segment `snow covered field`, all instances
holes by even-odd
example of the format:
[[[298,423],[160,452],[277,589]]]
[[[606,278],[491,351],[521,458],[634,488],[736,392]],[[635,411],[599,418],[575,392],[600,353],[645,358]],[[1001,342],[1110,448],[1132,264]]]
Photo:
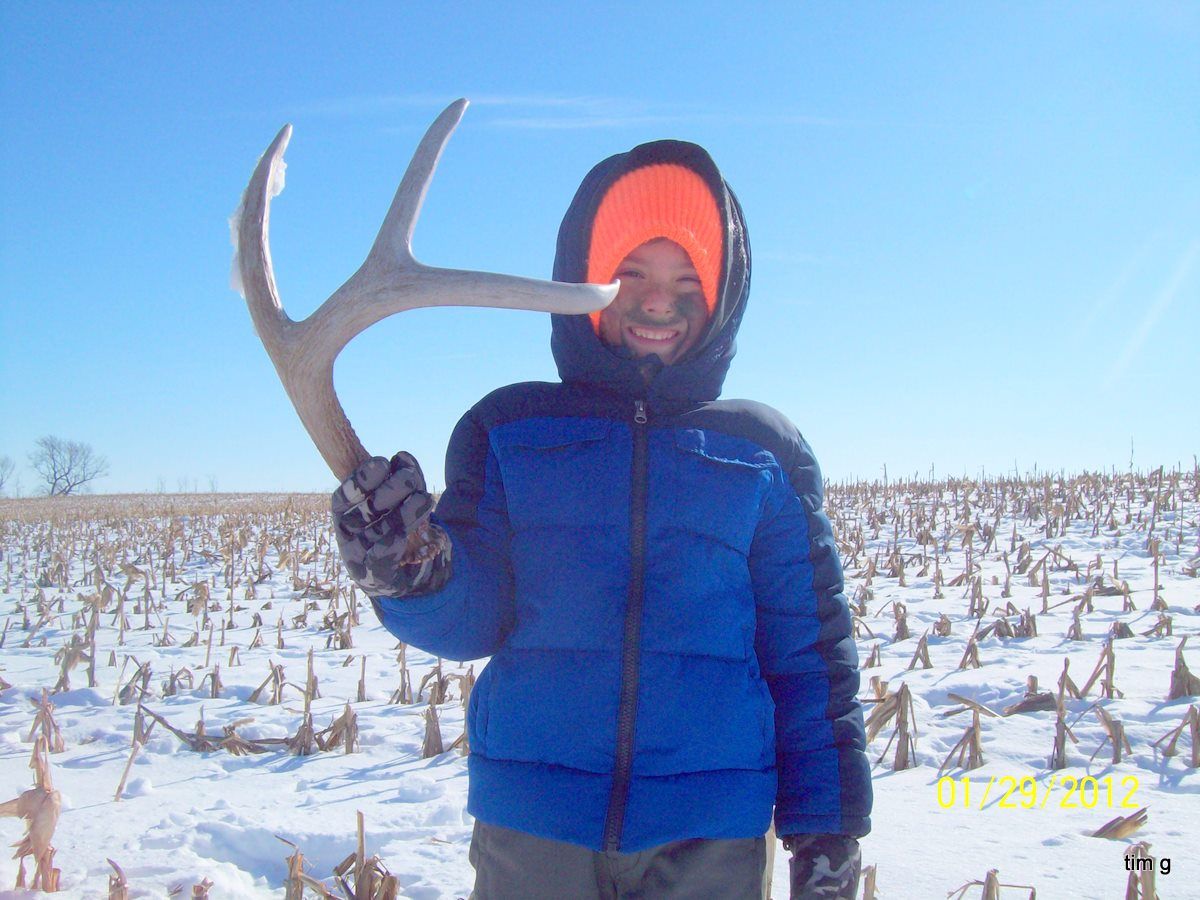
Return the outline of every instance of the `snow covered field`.
[[[187,896],[208,878],[212,897],[284,897],[293,845],[303,853],[305,871],[342,895],[332,873],[356,848],[356,812],[364,815],[366,846],[398,880],[398,896],[423,899],[467,897],[471,886],[465,759],[456,748],[422,759],[429,699],[437,660],[411,647],[406,652],[414,703],[402,695],[398,643],[378,625],[360,594],[351,594],[329,539],[326,497],[176,495],[0,501],[0,802],[32,789],[36,703],[48,689],[64,749],[49,755],[49,777],[63,804],[51,841],[65,896],[107,897],[116,862],[135,897]],[[1161,898],[1199,896],[1200,779],[1186,727],[1172,758],[1155,747],[1200,698],[1167,699],[1180,640],[1200,630],[1200,484],[1194,471],[967,483],[831,486],[827,502],[847,572],[847,595],[858,614],[864,700],[909,689],[916,765],[896,771],[895,718],[881,726],[868,751],[876,764],[874,830],[863,842],[864,864],[875,866],[879,897],[942,897],[998,868],[1001,883],[1036,886],[1038,898],[1124,897],[1126,847],[1148,841]],[[310,648],[318,696],[311,700],[312,727],[319,735],[349,707],[357,720],[356,744],[296,756],[283,742],[302,729]],[[447,748],[463,731],[462,691],[482,665],[442,661],[440,732]],[[1133,634],[1112,640],[1113,676],[1101,672],[1083,697],[1063,696],[1066,768],[1052,769],[1058,686],[1065,659],[1074,684],[1083,689],[1122,622]],[[982,765],[967,772],[953,760],[939,789],[939,769],[974,719],[953,694],[985,707],[978,715]],[[1101,825],[1145,807],[1149,818],[1132,836],[1113,841],[1091,836]],[[1099,709],[1121,724],[1130,749],[1115,764]],[[116,800],[135,737],[155,720],[138,716],[139,702],[163,721],[153,725]],[[1026,696],[1029,676],[1037,677],[1041,709],[1002,715]],[[26,833],[23,819],[2,818],[0,840],[13,844]],[[775,898],[786,897],[786,861],[780,848],[774,866]],[[2,859],[0,890],[17,882],[18,861]],[[1193,637],[1182,656],[1200,672],[1200,639]],[[979,667],[961,666],[975,631]],[[1028,891],[1005,887],[1000,897],[1028,897]],[[273,665],[282,665],[283,688],[271,680]],[[230,749],[192,750],[206,740]],[[931,668],[918,654],[923,635]]]

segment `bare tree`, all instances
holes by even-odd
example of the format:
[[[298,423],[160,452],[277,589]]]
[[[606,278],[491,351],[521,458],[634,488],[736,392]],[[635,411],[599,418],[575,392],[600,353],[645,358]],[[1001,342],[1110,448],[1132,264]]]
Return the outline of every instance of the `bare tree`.
[[[69,441],[53,436],[44,436],[36,442],[35,449],[29,456],[30,464],[44,482],[46,493],[52,496],[71,494],[89,482],[108,474],[108,464],[105,458],[96,454],[90,445],[79,441]]]
[[[6,455],[0,457],[0,493],[4,490],[14,470],[15,466],[14,461]]]

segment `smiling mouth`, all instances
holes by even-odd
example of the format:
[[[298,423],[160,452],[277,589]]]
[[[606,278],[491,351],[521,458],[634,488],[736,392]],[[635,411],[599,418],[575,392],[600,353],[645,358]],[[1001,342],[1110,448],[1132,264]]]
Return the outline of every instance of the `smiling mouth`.
[[[678,337],[682,333],[677,329],[649,328],[638,326],[629,326],[629,332],[641,340],[658,343],[667,343]]]

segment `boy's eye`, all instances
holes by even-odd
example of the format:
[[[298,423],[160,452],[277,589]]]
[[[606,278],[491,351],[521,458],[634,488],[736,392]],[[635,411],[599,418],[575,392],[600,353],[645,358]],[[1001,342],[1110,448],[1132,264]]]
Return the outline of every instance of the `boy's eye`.
[[[615,277],[622,278],[638,278],[643,277],[641,271],[630,269],[618,270]]]

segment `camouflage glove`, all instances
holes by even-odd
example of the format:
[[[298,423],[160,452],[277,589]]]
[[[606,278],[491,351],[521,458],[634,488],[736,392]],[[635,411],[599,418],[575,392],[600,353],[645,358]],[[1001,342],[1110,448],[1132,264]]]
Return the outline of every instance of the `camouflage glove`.
[[[411,453],[399,452],[389,461],[381,457],[373,457],[363,462],[332,495],[333,526],[343,561],[351,577],[372,598],[383,596],[395,597],[438,590],[449,578],[450,543],[444,532],[428,520],[433,504],[419,465]]]
[[[847,835],[809,834],[805,835],[790,835],[783,838],[783,846],[792,853],[789,862],[791,883],[790,900],[853,900],[858,887],[861,865],[861,854],[858,841]]]

